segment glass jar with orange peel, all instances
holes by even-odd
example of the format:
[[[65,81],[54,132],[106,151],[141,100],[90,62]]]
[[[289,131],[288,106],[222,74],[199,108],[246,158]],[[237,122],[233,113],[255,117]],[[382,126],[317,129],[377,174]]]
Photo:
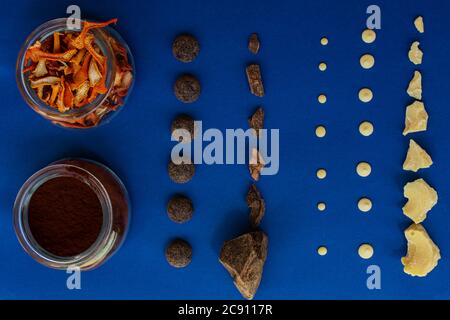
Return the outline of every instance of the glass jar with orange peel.
[[[96,127],[109,121],[125,104],[134,83],[135,73],[133,58],[128,46],[111,25],[117,23],[117,19],[101,22],[80,21],[81,30],[71,30],[68,26],[66,18],[50,20],[34,30],[27,39],[19,54],[16,69],[16,76],[18,87],[29,106],[39,114],[53,123],[62,127],[82,129]]]

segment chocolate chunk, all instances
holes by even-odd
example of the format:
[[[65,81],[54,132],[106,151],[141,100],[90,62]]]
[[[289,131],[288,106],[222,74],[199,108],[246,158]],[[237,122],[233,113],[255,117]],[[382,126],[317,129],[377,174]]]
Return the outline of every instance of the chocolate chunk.
[[[256,185],[253,184],[248,191],[246,199],[248,207],[250,208],[250,220],[251,224],[254,228],[258,227],[265,213],[265,202],[256,186]]]
[[[249,169],[251,176],[253,180],[258,181],[260,177],[260,174],[265,165],[264,159],[262,157],[259,151],[255,148],[253,148],[252,151],[251,157],[249,163]]]
[[[194,118],[193,120],[190,116],[183,114],[178,116],[173,120],[171,127],[172,137],[176,139],[180,142],[187,143],[191,142],[195,137],[195,133]],[[175,136],[175,130],[181,130],[181,129],[186,131],[180,132],[179,132]]]
[[[187,34],[183,34],[178,36],[174,41],[172,47],[172,51],[175,58],[180,61],[187,63],[192,61],[198,56],[200,49],[199,43],[196,38],[191,35]]]
[[[186,74],[179,77],[176,81],[174,85],[174,93],[178,100],[185,103],[190,103],[194,102],[199,98],[201,90],[200,84],[198,80],[194,76]]]
[[[181,184],[186,183],[191,180],[195,172],[195,168],[194,164],[190,163],[186,163],[176,164],[171,161],[170,161],[168,165],[168,172],[171,179],[176,183],[177,183]]]
[[[234,281],[235,285],[245,299],[253,299],[259,286],[262,276],[264,264],[267,256],[268,238],[264,233],[259,231],[248,233],[229,241],[226,241],[223,246],[221,251],[219,260],[223,266],[227,269]]]
[[[184,240],[180,239],[176,239],[171,242],[166,249],[165,254],[167,260],[170,265],[176,268],[182,268],[187,266],[191,262],[192,258],[192,248],[190,244]]]
[[[256,64],[251,64],[246,68],[246,72],[251,93],[259,97],[263,97],[264,95],[264,88],[261,75],[260,66]]]
[[[264,111],[262,107],[259,107],[252,116],[248,120],[250,128],[254,129],[256,132],[257,136],[259,136],[261,128],[262,129],[263,129],[264,123]]]
[[[260,46],[260,42],[257,34],[256,33],[252,33],[249,38],[248,43],[248,48],[251,53],[256,54],[259,52]]]
[[[184,223],[192,219],[194,209],[192,201],[188,197],[181,195],[174,195],[169,201],[167,207],[167,211],[169,218],[173,221],[177,223]]]

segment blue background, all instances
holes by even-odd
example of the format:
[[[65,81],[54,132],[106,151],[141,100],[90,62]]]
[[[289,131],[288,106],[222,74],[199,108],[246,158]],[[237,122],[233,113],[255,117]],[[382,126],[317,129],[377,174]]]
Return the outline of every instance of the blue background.
[[[2,1],[0,40],[1,113],[0,129],[0,298],[111,299],[232,299],[240,297],[228,274],[217,260],[222,242],[246,230],[249,217],[244,197],[251,182],[246,165],[198,166],[195,178],[186,185],[176,185],[168,178],[166,167],[172,145],[169,132],[170,122],[177,113],[186,112],[203,121],[204,128],[247,128],[247,118],[258,104],[266,109],[266,128],[280,128],[280,172],[274,176],[266,176],[257,184],[266,200],[267,210],[262,226],[270,238],[269,253],[257,299],[393,299],[450,298],[449,175],[449,146],[450,38],[448,28],[450,1],[375,1],[382,8],[382,27],[374,44],[368,45],[360,41],[369,1],[271,1],[267,0],[225,1],[118,1],[29,1]],[[82,290],[70,291],[65,288],[66,274],[37,265],[21,248],[13,231],[11,213],[15,196],[24,181],[33,173],[51,162],[69,156],[82,156],[101,161],[118,173],[128,188],[133,209],[129,235],[121,250],[100,269],[82,275]],[[136,61],[137,79],[128,104],[109,125],[88,131],[67,131],[52,125],[34,113],[23,101],[15,85],[15,62],[20,46],[31,31],[45,21],[65,15],[66,5],[79,4],[85,17],[101,20],[119,17],[117,29],[130,45]],[[427,278],[413,278],[403,274],[400,258],[407,251],[403,231],[411,222],[402,213],[404,182],[423,176],[439,193],[440,200],[424,224],[443,253],[439,265]],[[429,131],[412,136],[432,154],[435,163],[431,168],[412,175],[401,170],[409,139],[402,136],[405,106],[411,101],[405,90],[415,68],[406,58],[410,43],[419,38],[426,56],[420,69],[424,77],[424,99],[430,116]],[[184,225],[173,224],[165,213],[166,201],[175,192],[183,192],[192,197],[196,208],[194,220]],[[178,102],[172,92],[172,84],[179,73],[195,73],[201,81],[203,90],[200,100],[191,106]],[[177,235],[192,242],[194,257],[189,267],[179,270],[169,267],[164,257],[164,246]],[[171,56],[171,42],[180,32],[192,32],[201,42],[201,53],[195,62],[183,65]],[[262,100],[249,94],[244,68],[252,60],[261,64],[267,94]],[[371,264],[379,265],[382,271],[382,290],[369,291],[366,287],[366,268]],[[258,31],[263,45],[256,57],[247,51],[247,36]],[[376,255],[368,262],[357,256],[358,245],[368,242],[374,246]],[[372,163],[373,174],[364,180],[355,174],[355,166],[360,160]],[[359,65],[359,56],[370,51],[376,58],[376,68],[364,71]],[[367,139],[358,134],[358,124],[364,120],[373,121],[376,133]],[[356,204],[361,195],[373,199],[374,207],[368,215],[358,212]],[[357,98],[358,89],[367,86],[373,89],[375,97],[370,104],[361,104]],[[418,14],[425,16],[426,34],[420,35],[411,23]],[[317,124],[325,124],[329,132],[324,140],[316,139],[314,129]],[[318,181],[314,174],[318,167],[327,167],[328,175],[324,181]],[[328,245],[329,255],[319,258],[315,249],[321,245]],[[322,91],[328,95],[328,104],[319,106],[316,98]],[[326,213],[319,214],[315,206],[319,200],[327,203]],[[317,65],[322,59],[329,64],[326,73],[318,72]],[[331,40],[327,47],[320,46],[319,40],[324,34]]]

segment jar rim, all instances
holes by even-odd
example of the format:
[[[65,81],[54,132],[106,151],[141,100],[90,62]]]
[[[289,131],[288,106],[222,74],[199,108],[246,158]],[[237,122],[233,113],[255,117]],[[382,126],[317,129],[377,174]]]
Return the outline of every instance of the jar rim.
[[[16,198],[13,211],[13,221],[18,239],[22,246],[34,259],[43,264],[56,269],[67,268],[73,266],[77,266],[81,267],[95,257],[107,244],[112,229],[113,211],[110,196],[100,180],[87,170],[72,164],[50,164],[37,172],[27,179],[21,188]],[[102,225],[96,240],[89,248],[75,256],[67,257],[60,257],[42,248],[34,238],[28,224],[28,204],[35,191],[46,182],[57,177],[70,177],[78,179],[84,183],[89,178],[89,186],[97,196],[101,204],[103,213],[103,218]]]
[[[29,47],[38,41],[42,41],[46,39],[54,33],[59,31],[78,32],[81,30],[70,30],[67,26],[67,22],[70,18],[57,18],[46,22],[34,29],[27,38],[21,48],[16,63],[16,79],[20,92],[29,106],[38,113],[55,121],[62,121],[73,120],[83,118],[93,112],[105,102],[112,89],[114,84],[115,66],[113,62],[114,56],[114,51],[107,39],[107,35],[102,29],[113,30],[111,27],[107,26],[101,29],[90,30],[95,36],[95,40],[100,49],[107,59],[107,75],[105,85],[109,90],[104,94],[99,94],[95,100],[80,108],[71,110],[67,112],[62,113],[55,109],[49,106],[39,98],[27,79],[25,78],[24,69],[26,64],[25,55]]]

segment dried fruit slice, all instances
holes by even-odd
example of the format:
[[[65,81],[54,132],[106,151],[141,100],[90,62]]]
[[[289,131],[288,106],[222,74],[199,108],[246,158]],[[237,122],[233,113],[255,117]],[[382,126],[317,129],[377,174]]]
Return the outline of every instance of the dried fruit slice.
[[[44,76],[48,74],[48,71],[46,67],[46,60],[44,59],[40,59],[37,64],[35,69],[34,69],[33,73],[36,78],[39,78]]]
[[[424,102],[416,101],[408,106],[406,110],[405,123],[405,128],[403,132],[404,136],[410,133],[425,131],[427,130],[428,116],[423,103]]]
[[[419,47],[420,43],[421,42],[416,41],[412,43],[410,50],[408,54],[409,59],[413,64],[417,65],[422,64],[423,54],[423,53]]]
[[[239,237],[225,242],[221,250],[219,261],[226,269],[230,274],[234,281],[235,285],[245,299],[253,299],[259,286],[262,276],[264,264],[267,256],[268,238],[262,231],[257,231],[245,234]]]
[[[415,19],[414,24],[418,32],[423,33],[425,32],[424,28],[424,24],[423,17],[421,16],[419,16]]]
[[[409,84],[407,91],[408,95],[413,98],[417,100],[422,100],[422,76],[420,72],[419,71],[415,71],[412,79]]]
[[[403,208],[403,213],[411,219],[417,224],[423,222],[426,218],[428,213],[436,204],[438,200],[438,196],[437,192],[422,179],[418,179],[413,182],[407,183],[404,187],[404,197],[409,199]]]
[[[404,267],[404,272],[412,276],[424,277],[436,267],[441,257],[439,248],[432,240],[422,225],[418,224],[414,224],[405,230],[405,236],[408,242],[408,247],[407,256],[401,258],[401,261]]]
[[[403,170],[411,171],[416,172],[420,169],[429,168],[433,163],[432,159],[428,153],[419,145],[411,138],[409,145],[409,147],[406,158],[403,164]]]

